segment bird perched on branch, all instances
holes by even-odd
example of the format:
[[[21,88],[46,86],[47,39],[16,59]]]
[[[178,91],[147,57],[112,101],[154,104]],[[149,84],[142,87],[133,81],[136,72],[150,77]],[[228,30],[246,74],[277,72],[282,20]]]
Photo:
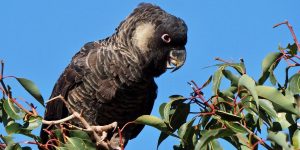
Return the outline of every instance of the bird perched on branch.
[[[186,56],[185,45],[187,41],[187,26],[183,20],[166,12],[159,7],[148,3],[142,3],[123,21],[120,24],[113,35],[105,39],[87,43],[80,50],[72,59],[71,63],[67,66],[54,87],[51,98],[61,95],[65,98],[71,108],[66,107],[63,102],[58,100],[49,102],[46,107],[45,120],[56,120],[69,116],[70,108],[78,112],[84,111],[83,116],[90,125],[105,125],[116,121],[120,127],[142,115],[150,114],[157,95],[157,87],[154,78],[159,76],[168,69],[177,70],[184,64]],[[127,141],[137,136],[145,125],[130,125],[121,133],[126,146]],[[116,132],[107,137],[110,142],[112,149],[118,149],[119,134]],[[42,129],[41,137],[44,142],[48,140],[48,136]],[[72,123],[77,124],[75,118]],[[43,129],[48,127],[43,125]]]

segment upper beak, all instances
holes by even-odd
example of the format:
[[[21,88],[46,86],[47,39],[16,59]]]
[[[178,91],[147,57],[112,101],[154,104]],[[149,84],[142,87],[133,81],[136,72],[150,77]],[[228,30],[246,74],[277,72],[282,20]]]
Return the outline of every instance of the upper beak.
[[[183,66],[186,58],[186,50],[184,49],[180,50],[171,50],[169,54],[169,58],[167,64],[167,68],[171,68],[174,69],[170,72],[173,72],[177,70],[182,66]]]

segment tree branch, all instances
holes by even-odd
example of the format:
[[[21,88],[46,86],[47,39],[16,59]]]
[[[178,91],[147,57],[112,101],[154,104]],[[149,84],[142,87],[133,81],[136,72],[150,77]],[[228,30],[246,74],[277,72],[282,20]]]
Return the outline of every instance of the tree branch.
[[[297,47],[298,51],[300,51],[300,46],[296,36],[294,32],[293,28],[290,23],[286,20],[286,21],[279,23],[273,26],[273,28],[275,28],[281,25],[286,24],[288,27],[292,35],[294,41]]]
[[[96,141],[96,145],[101,148],[106,149],[110,149],[110,145],[109,143],[104,141],[107,135],[106,131],[113,129],[115,129],[117,126],[117,122],[114,122],[110,124],[102,126],[91,126],[82,116],[82,112],[80,113],[77,112],[71,107],[70,106],[62,95],[60,95],[53,98],[46,102],[47,103],[54,100],[59,100],[63,101],[67,108],[69,108],[71,115],[62,119],[58,120],[49,121],[45,120],[41,121],[45,124],[51,125],[56,124],[60,124],[75,118],[79,120],[82,124],[85,127],[83,128],[77,127],[73,125],[70,127],[72,127],[85,131],[93,132],[92,133]],[[99,134],[101,135],[98,135]]]

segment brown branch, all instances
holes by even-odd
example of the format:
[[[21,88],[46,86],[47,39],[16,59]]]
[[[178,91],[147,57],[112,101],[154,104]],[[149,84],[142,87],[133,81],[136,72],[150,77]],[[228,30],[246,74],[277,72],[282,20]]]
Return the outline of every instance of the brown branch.
[[[97,148],[98,147],[105,149],[110,149],[110,145],[109,143],[104,141],[105,137],[106,139],[107,134],[108,133],[104,132],[113,129],[115,129],[117,125],[117,122],[114,122],[110,124],[103,126],[92,126],[86,121],[82,115],[83,112],[79,113],[77,112],[71,107],[70,106],[62,95],[60,95],[51,99],[46,102],[47,103],[54,100],[59,100],[63,101],[67,108],[69,108],[71,115],[65,118],[59,120],[49,121],[43,120],[43,123],[51,125],[52,124],[58,124],[63,123],[70,120],[75,118],[79,120],[82,124],[85,127],[81,130],[93,132],[92,133],[96,141]],[[79,128],[81,127],[71,126],[74,127]],[[98,133],[102,135],[100,137],[98,134]]]
[[[70,120],[75,118],[75,117],[73,114],[69,116],[59,120],[51,120],[53,121],[42,120],[43,125],[44,124],[51,125],[63,123]]]
[[[100,133],[103,132],[113,129],[113,131],[115,130],[117,126],[117,122],[113,122],[113,123],[107,125],[101,126],[91,126],[91,129],[87,129],[76,126],[72,124],[66,123],[65,124],[70,128],[71,128],[87,132],[90,132],[95,131]]]

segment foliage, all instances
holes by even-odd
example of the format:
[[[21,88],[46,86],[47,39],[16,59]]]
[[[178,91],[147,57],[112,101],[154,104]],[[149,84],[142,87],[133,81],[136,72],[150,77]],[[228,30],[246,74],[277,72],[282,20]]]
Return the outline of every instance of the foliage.
[[[218,58],[222,63],[216,65],[217,69],[202,86],[198,86],[194,81],[190,82],[192,92],[190,96],[186,97],[178,95],[170,96],[170,100],[166,103],[161,104],[159,110],[160,118],[154,116],[148,115],[141,116],[134,121],[129,123],[143,124],[151,126],[161,131],[158,141],[157,148],[167,138],[171,136],[179,139],[179,143],[173,146],[174,150],[188,150],[213,149],[218,150],[222,149],[219,139],[225,140],[232,144],[235,148],[240,150],[257,149],[260,145],[267,149],[300,149],[300,129],[297,123],[300,114],[299,110],[300,100],[300,76],[299,72],[289,75],[289,68],[300,66],[298,62],[300,58],[297,54],[299,50],[299,44],[294,36],[295,44],[290,44],[285,48],[279,46],[279,52],[272,52],[265,57],[262,62],[262,70],[259,79],[255,80],[246,72],[246,68],[242,58],[239,63],[230,63]],[[13,150],[17,150],[22,149],[26,150],[31,149],[28,145],[24,146],[24,144],[34,144],[44,149],[96,149],[96,145],[92,141],[90,132],[84,132],[82,128],[76,127],[72,129],[75,126],[64,122],[56,124],[57,128],[53,130],[45,130],[49,135],[50,140],[46,143],[42,144],[39,136],[33,134],[32,131],[40,127],[42,123],[46,122],[36,111],[36,106],[23,100],[27,106],[25,107],[21,104],[21,100],[13,97],[11,87],[6,84],[6,79],[11,78],[16,79],[25,90],[36,99],[38,103],[44,106],[44,100],[37,87],[33,82],[27,79],[10,76],[3,76],[4,63],[1,61],[0,89],[3,94],[0,100],[0,121],[5,129],[6,135],[0,134],[0,149]],[[283,85],[277,80],[275,70],[281,61],[285,61],[288,64],[284,71],[286,78]],[[13,139],[18,133],[28,137],[33,141],[18,142]],[[203,89],[211,85],[213,94],[210,96],[204,96]],[[264,140],[262,131],[266,129],[267,135]],[[287,24],[293,34],[293,31],[287,22],[276,25]],[[230,86],[225,86],[224,82],[230,82]],[[118,132],[121,134],[126,125]],[[278,69],[279,72],[284,70]],[[270,83],[266,82],[268,79]]]
[[[2,92],[2,96],[0,100],[0,123],[2,123],[5,131],[8,134],[4,135],[0,134],[0,149],[11,150],[29,150],[32,148],[28,146],[22,146],[25,144],[32,144],[37,145],[41,148],[45,149],[49,149],[55,147],[55,149],[96,149],[95,144],[91,141],[90,137],[86,132],[79,130],[70,130],[61,132],[61,130],[57,129],[52,131],[48,131],[51,138],[46,144],[42,144],[39,136],[33,134],[32,131],[38,128],[42,125],[43,118],[36,112],[36,107],[32,104],[25,101],[25,103],[29,109],[27,109],[19,102],[23,99],[18,99],[13,97],[11,87],[5,84],[5,80],[9,78],[13,78],[17,80],[24,89],[37,100],[37,102],[44,106],[44,100],[37,87],[33,82],[29,80],[24,78],[20,78],[12,76],[3,77],[4,64],[1,60],[2,70],[1,68],[0,81],[1,84],[0,89]],[[32,141],[18,142],[13,139],[17,134],[21,134],[28,137],[28,139],[32,139]]]
[[[299,46],[296,40],[294,44],[290,44],[285,48],[279,47],[279,52],[272,52],[265,57],[262,62],[262,70],[259,79],[255,80],[246,73],[246,70],[243,59],[238,63],[230,63],[219,58],[216,59],[223,63],[216,65],[217,69],[213,75],[200,87],[193,81],[189,83],[192,88],[192,93],[189,97],[185,97],[177,95],[171,96],[169,102],[161,104],[159,111],[162,119],[156,118],[153,124],[151,116],[137,118],[140,122],[154,127],[162,131],[158,140],[157,149],[164,140],[170,136],[180,139],[178,145],[173,146],[174,150],[191,150],[210,149],[219,150],[223,149],[220,145],[219,139],[225,140],[231,144],[237,149],[242,150],[258,149],[259,145],[267,149],[280,149],[291,150],[300,148],[300,127],[297,123],[300,115],[300,95],[300,76],[299,71],[289,76],[289,68],[300,66],[300,58],[297,54]],[[286,78],[284,84],[280,84],[276,77],[275,70],[281,61],[287,62],[287,67],[283,70],[278,69],[278,72],[285,72]],[[209,97],[204,95],[202,90],[211,85],[213,94]],[[229,81],[231,85],[227,86],[223,83]],[[292,29],[287,21],[281,24],[287,24],[290,29]],[[191,113],[191,109],[198,110]],[[268,79],[270,83],[266,82]]]

